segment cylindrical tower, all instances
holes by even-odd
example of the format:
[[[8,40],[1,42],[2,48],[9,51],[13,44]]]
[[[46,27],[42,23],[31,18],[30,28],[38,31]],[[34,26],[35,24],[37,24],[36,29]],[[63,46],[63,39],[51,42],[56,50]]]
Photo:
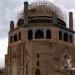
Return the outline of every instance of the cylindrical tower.
[[[10,21],[10,30],[14,29],[14,21]]]
[[[69,12],[69,29],[73,31],[73,12]]]
[[[24,23],[26,24],[28,21],[28,2],[24,2]]]

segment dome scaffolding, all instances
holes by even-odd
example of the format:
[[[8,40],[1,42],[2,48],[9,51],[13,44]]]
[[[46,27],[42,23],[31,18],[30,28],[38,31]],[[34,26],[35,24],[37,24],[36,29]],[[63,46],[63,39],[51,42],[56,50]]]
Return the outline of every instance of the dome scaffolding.
[[[65,22],[66,22],[66,16],[62,10],[58,7],[49,1],[41,0],[37,1],[35,1],[28,6],[28,10],[36,8],[38,6],[43,5],[49,8],[54,12],[57,14],[58,18],[59,18]],[[24,15],[24,11],[23,10],[18,14],[18,18],[24,18],[23,15]]]

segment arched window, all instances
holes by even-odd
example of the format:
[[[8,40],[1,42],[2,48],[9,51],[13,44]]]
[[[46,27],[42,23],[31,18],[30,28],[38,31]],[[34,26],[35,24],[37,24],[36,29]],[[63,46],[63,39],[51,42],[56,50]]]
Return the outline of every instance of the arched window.
[[[10,43],[12,43],[12,36],[10,36]]]
[[[37,58],[40,58],[40,54],[37,54]]]
[[[32,30],[29,30],[28,33],[28,39],[31,41],[33,37],[33,33]]]
[[[21,40],[21,32],[19,32],[19,40]]]
[[[15,34],[14,37],[14,42],[18,41],[17,40],[17,34]]]
[[[39,61],[37,61],[37,66],[39,66]]]
[[[72,43],[72,35],[70,35],[70,43]]]
[[[67,42],[68,42],[68,34],[66,33],[64,33],[64,41]]]
[[[35,39],[43,39],[44,38],[44,34],[42,30],[37,30],[39,31],[36,31],[35,35]]]
[[[59,31],[59,40],[62,40],[62,33],[63,32]]]
[[[35,75],[40,75],[40,71],[41,70],[37,69],[36,68]]]
[[[51,39],[51,32],[52,31],[48,30],[46,32],[46,37],[47,39]]]

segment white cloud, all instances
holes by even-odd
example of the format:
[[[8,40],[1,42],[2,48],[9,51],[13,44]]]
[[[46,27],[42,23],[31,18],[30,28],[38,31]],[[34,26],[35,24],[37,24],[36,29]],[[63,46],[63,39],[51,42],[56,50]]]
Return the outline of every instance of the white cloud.
[[[0,67],[4,67],[4,64],[3,64],[5,60],[5,56],[3,55],[7,54],[7,50],[8,40],[6,39],[2,40],[0,40]]]

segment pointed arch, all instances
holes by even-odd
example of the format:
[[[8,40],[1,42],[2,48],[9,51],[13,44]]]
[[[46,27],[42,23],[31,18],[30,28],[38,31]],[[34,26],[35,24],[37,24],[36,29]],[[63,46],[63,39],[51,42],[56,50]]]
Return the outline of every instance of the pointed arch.
[[[38,69],[35,70],[35,75],[40,75],[40,70]]]
[[[30,30],[28,32],[28,39],[31,41],[33,37],[33,32],[34,31]]]
[[[17,34],[15,34],[14,37],[14,42],[18,41],[17,40]]]
[[[46,37],[47,39],[51,39],[51,32],[52,31],[48,30],[46,32]]]
[[[37,30],[35,34],[35,39],[44,39],[44,34],[42,30]]]
[[[66,33],[64,33],[64,41],[67,42],[68,42],[68,34]]]

